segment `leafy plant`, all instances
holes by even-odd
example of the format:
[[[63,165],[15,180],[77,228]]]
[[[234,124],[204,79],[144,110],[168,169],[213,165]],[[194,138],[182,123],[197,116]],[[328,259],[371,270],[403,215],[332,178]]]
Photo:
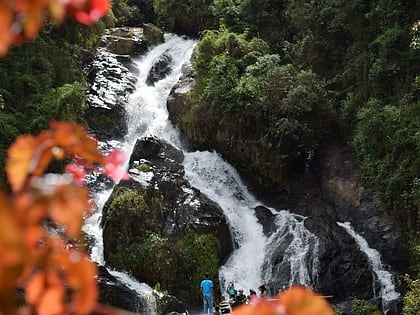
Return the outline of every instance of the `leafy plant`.
[[[352,303],[352,310],[353,314],[358,315],[380,315],[382,314],[376,305],[372,305],[368,303],[364,300],[354,299]]]
[[[420,311],[420,281],[419,279],[415,280],[411,279],[408,275],[404,275],[404,279],[408,286],[408,290],[404,297],[403,306],[403,315],[414,315],[419,313]],[[420,250],[419,248],[418,248],[417,247],[417,251],[419,254]]]

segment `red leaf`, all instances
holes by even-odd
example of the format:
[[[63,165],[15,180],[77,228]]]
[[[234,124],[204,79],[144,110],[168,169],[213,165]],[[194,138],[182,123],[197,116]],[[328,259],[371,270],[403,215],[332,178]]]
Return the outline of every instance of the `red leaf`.
[[[89,0],[84,2],[84,5],[81,5],[81,0],[73,0],[69,2],[67,9],[68,14],[77,20],[77,21],[86,25],[91,25],[95,23],[103,16],[107,14],[110,8],[110,2],[107,0]]]

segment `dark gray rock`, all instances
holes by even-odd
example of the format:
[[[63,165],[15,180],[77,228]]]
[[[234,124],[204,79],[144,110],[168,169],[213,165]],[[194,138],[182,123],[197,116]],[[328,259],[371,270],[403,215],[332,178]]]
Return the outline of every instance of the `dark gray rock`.
[[[158,57],[157,58],[154,62],[149,72],[148,76],[146,80],[146,84],[150,86],[161,80],[171,73],[172,69],[171,67],[172,61],[172,57],[166,53],[164,53]]]
[[[169,95],[167,99],[167,109],[169,114],[169,118],[174,124],[178,124],[182,116],[185,111],[184,107],[185,97],[187,93],[193,89],[195,85],[195,81],[193,77],[188,73],[191,67],[190,63],[183,66],[183,73],[178,82],[174,86],[171,90]]]
[[[231,253],[233,246],[228,224],[221,208],[198,190],[192,187],[184,177],[184,168],[180,163],[183,159],[182,152],[168,144],[153,137],[138,139],[129,161],[129,171],[131,179],[121,181],[115,188],[103,209],[102,224],[103,224],[104,258],[110,264],[116,264],[128,271],[140,281],[148,283],[152,286],[159,282],[173,294],[178,297],[185,293],[185,289],[187,285],[189,270],[184,270],[176,246],[181,241],[185,240],[190,231],[202,236],[216,238],[220,244],[217,256],[218,264],[222,264]],[[145,233],[155,233],[162,241],[159,254],[178,265],[165,267],[173,271],[173,275],[162,275],[158,273],[145,272],[142,266],[148,262],[143,260],[141,256],[136,257],[126,266],[127,259],[121,253],[126,247],[135,250],[144,237]],[[194,300],[186,302],[196,302],[200,295],[185,297]],[[134,253],[130,250],[129,255],[141,255],[141,251]],[[164,264],[165,260],[158,263]]]
[[[89,106],[85,113],[85,118],[89,128],[99,140],[103,140],[121,138],[127,133],[126,116],[125,107],[128,101],[129,96],[134,90],[136,79],[132,73],[120,62],[115,55],[103,49],[99,49],[96,57],[92,63],[85,69],[85,71],[90,82],[90,86],[87,97],[87,101]]]
[[[263,206],[257,206],[255,209],[255,213],[258,220],[263,227],[263,231],[266,236],[270,236],[275,230],[276,228],[276,224],[275,226],[274,221],[275,217],[269,209]]]
[[[163,315],[168,315],[172,314],[173,315],[177,314],[181,315],[184,314],[188,314],[188,311],[185,304],[181,301],[176,298],[176,297],[170,295],[166,295],[161,298],[160,298],[158,303],[159,305],[159,313]]]
[[[107,271],[105,267],[99,265],[99,274],[98,278],[99,290],[99,302],[108,305],[122,309],[132,312],[139,313],[143,313],[146,305],[147,305],[147,301],[142,300],[137,294],[137,293],[118,281],[118,280]]]
[[[333,295],[331,301],[335,302],[349,300],[356,298],[368,300],[373,298],[373,276],[367,258],[359,249],[354,239],[343,229],[336,224],[331,218],[327,217],[317,218],[311,217],[304,220],[307,228],[318,237],[319,241],[318,254],[318,277],[315,286],[316,290],[320,292],[324,295]]]

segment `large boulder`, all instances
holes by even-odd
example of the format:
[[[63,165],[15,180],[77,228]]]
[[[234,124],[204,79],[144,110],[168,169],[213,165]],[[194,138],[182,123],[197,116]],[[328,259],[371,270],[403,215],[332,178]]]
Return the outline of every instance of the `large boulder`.
[[[121,138],[127,133],[126,116],[126,112],[125,107],[128,101],[130,95],[134,90],[136,81],[136,77],[118,60],[117,56],[102,48],[97,51],[95,59],[85,70],[90,86],[87,97],[87,101],[89,106],[85,113],[85,118],[89,127],[98,139],[103,140]]]
[[[373,288],[373,276],[367,258],[359,249],[355,240],[332,220],[328,217],[318,218],[310,217],[305,220],[305,226],[314,234],[318,237],[319,242],[317,255],[318,257],[318,275],[316,281],[316,290],[327,296],[332,296],[331,301],[336,302],[351,300],[355,298],[367,300],[374,298],[374,291],[380,288]]]
[[[181,163],[183,159],[182,152],[168,144],[153,138],[138,139],[129,162],[130,180],[122,181],[115,187],[103,210],[103,234],[105,259],[113,268],[126,270],[139,280],[153,286],[157,284],[182,300],[194,304],[199,303],[200,294],[198,284],[204,272],[210,270],[216,274],[218,267],[229,256],[233,247],[228,225],[222,210],[219,206],[189,184],[184,177],[184,169]]]
[[[151,24],[146,24],[142,27],[123,27],[107,29],[102,37],[101,42],[102,46],[112,53],[122,55],[137,55],[142,54],[147,51],[148,47],[156,45],[164,40],[162,30]]]
[[[172,57],[168,54],[164,52],[154,60],[154,62],[146,80],[146,84],[150,86],[161,80],[171,73],[172,70],[171,65],[172,61]]]
[[[135,291],[129,288],[123,284],[119,281],[107,271],[105,267],[99,266],[98,282],[99,288],[99,302],[108,305],[122,309],[132,312],[139,313],[143,313],[146,308],[148,302],[143,300]]]
[[[126,114],[126,106],[130,96],[134,90],[137,76],[139,71],[133,62],[132,57],[146,52],[148,48],[164,41],[163,32],[158,28],[151,24],[145,24],[140,28],[134,28],[124,27],[107,29],[102,38],[102,46],[97,51],[96,55],[90,63],[85,69],[85,73],[89,83],[89,90],[87,94],[87,101],[89,106],[85,113],[85,118],[89,128],[99,140],[119,139],[127,135]]]

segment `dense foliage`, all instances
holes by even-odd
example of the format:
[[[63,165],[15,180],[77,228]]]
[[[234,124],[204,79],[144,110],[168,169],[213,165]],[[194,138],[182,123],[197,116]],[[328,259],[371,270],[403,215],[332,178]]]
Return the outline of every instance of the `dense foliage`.
[[[280,56],[276,54],[270,54],[268,45],[261,39],[246,40],[246,34],[239,35],[223,28],[217,31],[207,31],[199,42],[193,62],[197,77],[197,84],[189,99],[189,107],[183,121],[184,129],[191,139],[199,143],[210,143],[216,147],[225,146],[224,152],[241,167],[258,177],[261,183],[279,183],[293,171],[293,165],[298,161],[305,160],[308,154],[317,148],[322,133],[321,122],[328,103],[322,81],[310,70],[300,70],[291,64],[282,64]],[[214,136],[214,129],[219,131]]]
[[[107,18],[93,26],[89,27],[70,21],[58,26],[47,22],[39,36],[34,40],[11,49],[6,57],[0,59],[0,123],[2,127],[0,131],[0,165],[3,166],[8,146],[20,134],[35,134],[46,128],[49,120],[54,119],[84,123],[83,116],[86,106],[85,92],[88,87],[82,69],[83,65],[87,58],[98,45],[100,36],[106,26],[113,25],[113,19]],[[6,185],[3,170],[0,174],[0,184]]]
[[[406,281],[409,289],[407,294],[404,297],[403,315],[414,315],[419,313],[420,307],[420,298],[419,300],[420,292],[420,281],[419,279],[415,280],[413,280],[407,275],[406,275],[404,280]]]

